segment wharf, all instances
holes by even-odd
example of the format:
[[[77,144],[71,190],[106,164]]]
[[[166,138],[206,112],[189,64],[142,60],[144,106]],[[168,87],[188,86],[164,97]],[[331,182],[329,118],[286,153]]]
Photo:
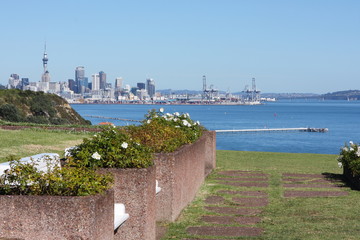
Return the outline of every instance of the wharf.
[[[312,132],[326,132],[329,130],[326,128],[266,128],[262,129],[242,129],[224,130],[215,130],[216,133],[233,133],[240,132],[238,133],[245,132],[265,132],[284,131],[293,131]]]

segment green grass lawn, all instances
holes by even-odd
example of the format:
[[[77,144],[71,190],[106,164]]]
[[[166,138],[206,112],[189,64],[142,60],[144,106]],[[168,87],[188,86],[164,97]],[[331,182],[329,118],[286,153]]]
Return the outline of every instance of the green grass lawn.
[[[225,188],[215,178],[218,172],[224,170],[257,170],[269,174],[269,188],[240,187],[225,186],[230,190],[263,190],[269,194],[269,204],[260,215],[262,221],[255,226],[265,229],[263,235],[259,237],[227,238],[223,239],[282,239],[286,240],[297,239],[360,239],[360,191],[352,190],[345,185],[341,190],[350,192],[348,196],[336,197],[287,198],[283,198],[282,173],[310,173],[315,174],[332,173],[341,178],[342,169],[337,166],[336,155],[308,154],[275,153],[261,152],[217,151],[217,169],[209,175],[193,203],[183,211],[177,222],[168,225],[168,234],[162,239],[176,239],[195,238],[186,234],[186,228],[190,226],[206,225],[211,226],[212,224],[201,222],[200,218],[204,213],[204,199],[211,194],[221,196],[228,200],[232,199],[229,195],[216,193],[221,188]],[[315,189],[294,189],[298,190],[316,190],[327,191],[335,189]],[[210,240],[210,237],[203,237]],[[215,239],[222,239],[221,237]]]
[[[63,154],[65,148],[72,146],[81,142],[84,137],[88,137],[94,134],[86,133],[77,133],[64,131],[38,130],[31,129],[15,130],[4,130],[0,129],[0,137],[1,141],[0,148],[0,162],[4,162],[9,155],[14,155],[20,157],[24,157],[33,155],[41,153],[56,153]]]

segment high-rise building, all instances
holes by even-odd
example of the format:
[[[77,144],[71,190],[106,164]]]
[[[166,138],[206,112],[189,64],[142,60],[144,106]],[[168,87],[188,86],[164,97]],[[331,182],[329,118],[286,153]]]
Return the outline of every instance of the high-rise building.
[[[99,74],[93,74],[92,77],[92,89],[93,91],[100,90],[100,79]]]
[[[24,90],[26,86],[30,85],[29,84],[29,78],[21,78],[21,88]]]
[[[122,77],[119,77],[115,79],[115,90],[117,91],[121,91],[122,87],[123,81]]]
[[[141,82],[136,84],[138,85],[137,86],[139,90],[146,89],[146,84]]]
[[[21,81],[18,74],[11,74],[9,79],[8,82],[8,89],[19,88],[21,88]]]
[[[48,60],[46,49],[46,44],[45,44],[43,57],[42,59],[44,71],[42,75],[42,79],[41,77],[42,82],[50,82],[50,76],[49,72],[47,68],[47,64]]]
[[[102,71],[99,72],[100,85],[100,89],[101,89],[105,90],[107,85],[106,82],[106,73]]]
[[[71,91],[76,92],[76,84],[74,79],[68,79],[68,86]]]
[[[87,82],[85,86],[85,70],[83,66],[77,66],[75,70],[75,93],[84,93],[85,91],[86,86],[87,88]]]
[[[152,79],[150,78],[146,80],[146,89],[150,98],[153,98],[155,95],[155,81]]]

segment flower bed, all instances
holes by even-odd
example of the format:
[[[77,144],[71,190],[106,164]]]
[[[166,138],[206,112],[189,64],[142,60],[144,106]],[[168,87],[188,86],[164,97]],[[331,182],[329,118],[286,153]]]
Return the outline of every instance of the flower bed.
[[[135,140],[125,133],[120,129],[112,127],[105,127],[101,133],[98,133],[89,139],[84,139],[83,143],[68,150],[67,156],[69,165],[79,167],[94,168],[100,173],[111,173],[114,178],[114,187],[115,203],[121,203],[125,205],[129,216],[126,222],[119,228],[115,234],[114,239],[118,239],[135,240],[140,239],[155,240],[155,180],[155,166],[153,166],[153,156],[149,148]]]
[[[0,217],[1,221],[0,228],[0,238],[45,239],[113,239],[114,221],[114,196],[113,190],[108,190],[110,178],[96,173],[88,169],[66,168],[60,168],[57,159],[44,159],[47,166],[47,170],[38,170],[39,164],[34,161],[21,162],[20,160],[11,160],[8,168],[0,177]]]

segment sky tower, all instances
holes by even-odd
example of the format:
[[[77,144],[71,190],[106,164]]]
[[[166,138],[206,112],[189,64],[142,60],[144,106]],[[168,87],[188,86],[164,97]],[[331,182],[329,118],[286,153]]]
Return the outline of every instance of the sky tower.
[[[48,59],[46,49],[46,44],[45,42],[44,50],[44,54],[42,59],[43,63],[44,73],[42,75],[42,82],[50,82],[50,75],[47,69],[47,65]]]

